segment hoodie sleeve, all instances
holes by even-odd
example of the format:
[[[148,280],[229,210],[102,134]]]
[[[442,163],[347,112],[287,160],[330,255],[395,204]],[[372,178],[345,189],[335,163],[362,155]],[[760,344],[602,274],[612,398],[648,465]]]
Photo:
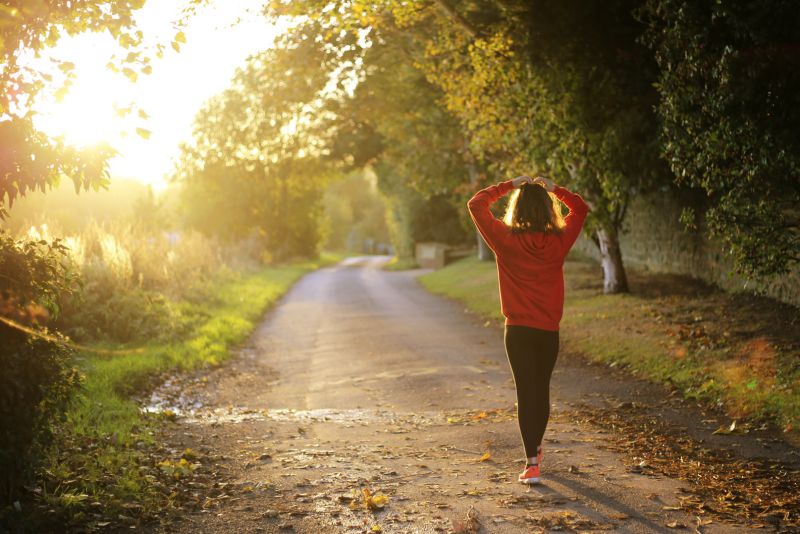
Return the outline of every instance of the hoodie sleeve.
[[[564,255],[572,248],[580,233],[589,210],[588,206],[582,198],[577,194],[571,192],[565,188],[558,186],[553,191],[556,197],[567,206],[569,212],[565,220],[566,225],[563,233]]]
[[[512,180],[508,180],[488,187],[477,192],[468,202],[468,209],[476,227],[490,248],[495,252],[510,235],[508,227],[494,216],[490,210],[491,205],[514,188]]]

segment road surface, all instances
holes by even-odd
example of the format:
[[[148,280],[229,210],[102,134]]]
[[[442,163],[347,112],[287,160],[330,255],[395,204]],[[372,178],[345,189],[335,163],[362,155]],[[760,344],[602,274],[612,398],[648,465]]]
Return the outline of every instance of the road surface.
[[[557,530],[605,530],[624,533],[695,531],[700,520],[677,506],[686,483],[630,468],[630,459],[603,446],[612,430],[579,422],[574,407],[615,402],[629,393],[634,383],[562,353],[552,380],[553,417],[544,442],[543,484],[529,488],[515,482],[524,458],[516,424],[513,383],[502,345],[502,329],[467,313],[458,304],[427,293],[414,278],[420,271],[388,272],[380,269],[387,257],[354,258],[307,275],[269,312],[236,358],[224,366],[197,378],[180,392],[175,408],[180,416],[165,439],[176,458],[188,447],[201,456],[195,508],[173,525],[159,529],[178,532],[402,532],[413,533],[458,532],[524,533]],[[749,529],[737,524],[702,521],[700,532],[741,532]],[[166,386],[156,396],[174,396]],[[367,500],[364,489],[378,499]]]

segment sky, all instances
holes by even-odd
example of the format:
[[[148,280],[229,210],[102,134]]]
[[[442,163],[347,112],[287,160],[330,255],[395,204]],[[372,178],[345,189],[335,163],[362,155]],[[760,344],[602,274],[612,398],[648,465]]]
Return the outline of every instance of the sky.
[[[169,45],[176,31],[174,24],[188,0],[149,0],[136,16],[137,24],[147,38],[167,44],[163,59],[152,58],[153,72],[132,83],[124,76],[105,68],[114,52],[125,55],[109,33],[64,37],[42,60],[50,56],[75,63],[76,80],[68,95],[60,102],[48,97],[42,98],[36,107],[36,126],[50,135],[63,135],[70,144],[87,145],[102,141],[108,142],[120,153],[110,161],[111,178],[132,178],[152,185],[157,193],[167,186],[165,177],[170,173],[181,142],[190,140],[194,116],[208,98],[226,88],[236,69],[250,55],[271,46],[275,37],[281,30],[258,13],[259,2],[248,0],[211,0],[190,19],[184,30],[186,42],[177,53]],[[150,117],[145,120],[135,113],[120,119],[114,105],[124,107],[133,102]],[[135,133],[137,126],[152,131],[148,140]]]

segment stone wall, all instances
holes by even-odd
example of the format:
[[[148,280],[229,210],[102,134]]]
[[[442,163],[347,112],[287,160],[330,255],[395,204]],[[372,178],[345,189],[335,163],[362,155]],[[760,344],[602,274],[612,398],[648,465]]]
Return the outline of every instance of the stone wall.
[[[629,207],[620,241],[625,266],[657,273],[683,274],[699,278],[728,291],[749,291],[759,293],[800,307],[800,270],[796,269],[790,274],[769,282],[747,281],[731,273],[731,263],[724,253],[721,244],[705,239],[702,219],[699,232],[686,232],[679,219],[683,205],[697,204],[697,199],[679,197],[673,190],[636,198]],[[579,251],[599,259],[599,251],[591,240],[582,235],[574,247]]]

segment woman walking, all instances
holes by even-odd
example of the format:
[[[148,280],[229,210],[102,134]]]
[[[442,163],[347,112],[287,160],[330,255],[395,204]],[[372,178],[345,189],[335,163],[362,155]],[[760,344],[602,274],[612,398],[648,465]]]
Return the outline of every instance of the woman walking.
[[[496,256],[501,306],[505,321],[504,343],[516,387],[518,421],[527,460],[525,468],[518,478],[521,483],[534,484],[539,482],[542,457],[541,442],[550,416],[549,385],[559,348],[559,325],[563,311],[564,293],[563,264],[566,256],[578,237],[589,209],[581,197],[543,177],[522,176],[486,188],[476,193],[467,205],[476,227]],[[514,189],[503,221],[496,219],[490,210],[490,205]],[[569,214],[563,220],[557,198],[569,208]]]

